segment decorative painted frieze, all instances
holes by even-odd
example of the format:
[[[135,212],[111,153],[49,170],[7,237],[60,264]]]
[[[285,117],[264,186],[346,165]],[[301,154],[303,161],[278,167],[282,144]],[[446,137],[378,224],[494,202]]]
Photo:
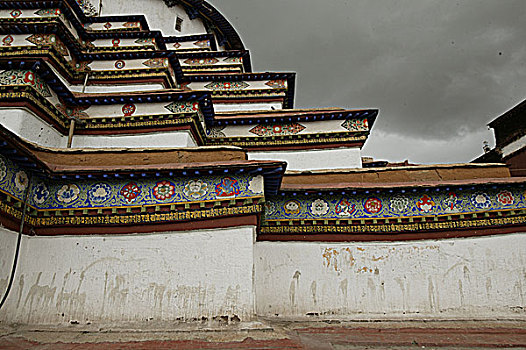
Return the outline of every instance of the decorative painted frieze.
[[[66,45],[59,39],[53,34],[34,34],[24,39],[38,46],[47,45],[51,45],[55,47],[59,53],[65,56],[69,54]]]
[[[59,111],[67,117],[73,119],[88,118],[89,116],[88,114],[83,111],[88,108],[86,107],[71,107],[65,106],[62,104],[57,104],[56,107]]]
[[[223,62],[235,64],[238,63],[242,63],[243,61],[244,60],[240,57],[228,57],[224,59],[223,58]]]
[[[230,82],[212,82],[203,86],[207,89],[214,90],[228,91],[229,90],[241,90],[246,88],[250,86],[248,83],[241,81],[234,81]]]
[[[57,17],[61,15],[62,13],[60,9],[58,8],[53,8],[49,9],[40,9],[35,12],[36,15],[43,17]]]
[[[274,89],[285,89],[286,87],[286,80],[272,80],[267,82],[264,84]]]
[[[107,208],[127,206],[147,206],[161,204],[182,204],[190,202],[202,202],[241,198],[253,198],[263,196],[263,180],[262,176],[241,175],[232,176],[206,176],[177,178],[179,177],[153,178],[147,177],[134,180],[116,179],[67,181],[36,177],[31,180],[33,185],[29,197],[29,204],[38,209],[45,209],[49,210],[69,208]],[[22,200],[29,181],[28,173],[0,155],[0,191]]]
[[[199,103],[197,102],[173,102],[169,104],[164,107],[171,112],[176,114],[181,113],[195,113],[199,111]]]
[[[43,97],[51,97],[52,95],[47,85],[40,79],[38,75],[29,70],[7,70],[0,73],[0,85],[29,85],[36,89]]]
[[[87,0],[76,0],[77,3],[80,7],[83,12],[86,16],[94,16],[98,14],[97,9],[93,6],[91,2]]]
[[[262,125],[258,125],[248,131],[259,136],[274,136],[293,135],[297,134],[304,130],[306,126],[296,123],[291,124],[280,124]]]
[[[140,22],[126,22],[121,25],[125,28],[135,28],[140,29],[141,27],[141,26]]]
[[[141,64],[150,68],[164,68],[168,67],[168,59],[166,58],[153,58],[145,61]]]
[[[363,118],[365,119],[349,119],[344,121],[341,125],[344,129],[351,131],[368,131],[369,127],[367,118]]]
[[[194,42],[194,46],[196,46],[200,48],[210,48],[211,45],[209,40],[202,40]]]
[[[154,45],[154,39],[152,38],[141,38],[136,40],[135,39],[135,43],[141,45]]]
[[[522,186],[478,186],[473,188],[430,189],[427,191],[422,189],[391,193],[384,191],[377,193],[361,193],[341,195],[315,195],[309,196],[301,195],[269,198],[265,215],[267,220],[298,220],[357,219],[414,218],[414,217],[461,214],[526,208],[526,192]]]
[[[226,137],[225,133],[222,131],[226,128],[224,127],[210,127],[206,129],[206,133],[207,137],[214,138],[219,138]]]
[[[208,65],[212,65],[218,63],[219,61],[218,59],[211,57],[213,58],[190,58],[183,61],[185,63],[188,65],[195,66]]]

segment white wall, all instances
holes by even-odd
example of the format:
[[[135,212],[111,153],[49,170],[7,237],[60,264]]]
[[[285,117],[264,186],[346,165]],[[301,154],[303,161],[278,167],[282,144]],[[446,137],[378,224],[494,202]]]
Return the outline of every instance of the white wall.
[[[158,147],[194,147],[198,145],[189,131],[179,131],[116,135],[96,135],[92,136],[82,135],[74,135],[72,145],[72,147],[84,148],[98,148],[121,147],[137,148]],[[21,108],[5,108],[0,110],[0,124],[23,139],[27,140],[43,147],[60,148],[66,148],[68,137],[57,132],[55,128],[43,121],[31,112]]]
[[[85,135],[74,135],[72,145],[72,147],[81,148],[102,148],[117,147],[140,148],[163,147],[195,147],[197,145],[190,132],[186,131],[174,131],[170,132],[143,133],[139,134],[102,136],[102,135],[89,136]]]
[[[0,124],[12,132],[24,139],[42,146],[57,148],[63,148],[67,146],[67,136],[62,135],[47,123],[42,120],[29,111],[21,108],[0,108]]]
[[[215,112],[220,112],[243,111],[247,111],[268,110],[279,110],[283,108],[282,103],[278,102],[256,103],[223,103],[219,100],[214,102],[214,108]]]
[[[203,25],[200,19],[190,20],[183,8],[179,6],[175,6],[170,8],[161,0],[102,0],[103,7],[102,10],[102,16],[117,15],[135,15],[142,14],[146,16],[150,29],[155,30],[161,30],[164,36],[177,36],[197,34],[206,34],[206,30]],[[183,18],[182,32],[175,31],[175,20],[177,16]],[[91,2],[98,10],[99,0],[91,0]]]
[[[51,324],[76,320],[83,324],[87,321],[111,322],[116,321],[175,320],[181,316],[187,319],[228,315],[238,315],[242,320],[250,318],[254,312],[253,273],[253,244],[256,230],[253,226],[235,228],[181,232],[115,236],[91,236],[23,237],[20,262],[13,288],[5,306],[0,312],[0,320],[9,322]],[[5,274],[4,260],[11,261],[12,232],[0,228],[2,279]]]
[[[2,298],[6,290],[8,282],[10,277],[16,244],[17,238],[17,233],[4,229],[0,227],[0,298]]]
[[[354,318],[403,316],[412,318],[429,315],[436,317],[475,317],[524,316],[526,300],[526,233],[478,238],[432,241],[418,241],[402,243],[345,243],[257,242],[255,249],[257,315],[304,316],[308,313],[317,313],[326,317],[332,315]]]
[[[318,150],[314,149],[308,150],[278,151],[254,152],[249,152],[247,157],[251,160],[279,160],[288,162],[287,170],[299,170],[297,171],[310,170],[339,169],[346,168],[361,168],[361,152],[359,148],[338,148],[336,149],[326,149]]]

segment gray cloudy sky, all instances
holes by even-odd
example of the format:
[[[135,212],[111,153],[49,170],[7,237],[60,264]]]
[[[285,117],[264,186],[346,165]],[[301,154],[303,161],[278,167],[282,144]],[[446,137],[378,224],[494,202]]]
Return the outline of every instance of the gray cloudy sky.
[[[241,35],[245,45],[251,52],[254,71],[297,71],[296,108],[334,106],[349,108],[375,107],[380,109],[380,114],[362,154],[392,161],[408,159],[420,163],[468,162],[482,153],[482,142],[487,139],[493,146],[493,137],[486,124],[526,98],[526,0],[237,0],[210,0],[231,22]]]

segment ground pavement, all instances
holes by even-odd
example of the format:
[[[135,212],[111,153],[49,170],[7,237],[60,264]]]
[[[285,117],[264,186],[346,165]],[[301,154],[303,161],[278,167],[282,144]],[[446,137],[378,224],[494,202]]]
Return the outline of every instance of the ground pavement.
[[[295,321],[276,319],[266,319],[255,322],[244,322],[231,324],[207,322],[203,323],[197,322],[170,324],[155,324],[151,323],[127,325],[116,327],[74,324],[49,327],[14,326],[0,325],[0,349],[48,349],[52,350],[71,349],[79,350],[86,349],[100,350],[127,349],[319,349],[451,349],[526,348],[526,320],[438,321],[339,321],[335,320]]]

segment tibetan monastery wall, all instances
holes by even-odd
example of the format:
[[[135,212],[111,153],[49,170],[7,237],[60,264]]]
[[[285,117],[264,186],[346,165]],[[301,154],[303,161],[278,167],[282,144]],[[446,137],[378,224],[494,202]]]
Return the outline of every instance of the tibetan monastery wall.
[[[181,130],[180,131],[157,132],[136,134],[94,135],[73,135],[72,147],[77,148],[102,148],[117,147],[138,148],[151,147],[196,147],[197,144],[190,131]],[[21,108],[0,108],[0,124],[15,134],[26,140],[43,147],[56,148],[66,148],[67,144],[68,136],[60,133],[55,128],[44,121],[28,110]]]
[[[276,160],[287,161],[287,171],[326,170],[337,169],[362,168],[361,157],[361,150],[357,147],[352,148],[316,149],[298,150],[282,151],[248,152],[248,156],[250,160]]]
[[[179,319],[197,319],[236,315],[242,319],[250,319],[254,314],[253,271],[253,253],[255,226],[245,226],[236,228],[134,235],[76,236],[61,236],[47,237],[23,236],[15,282],[5,305],[0,311],[0,320],[9,323],[36,324],[54,324],[73,321],[83,324],[87,322],[168,321]],[[3,294],[10,271],[16,238],[16,233],[0,228],[0,285]]]
[[[91,0],[91,2],[97,9],[99,5],[99,1],[103,1],[102,16],[119,15],[129,15],[144,14],[146,18],[151,30],[160,30],[164,36],[176,36],[200,34],[207,34],[206,29],[200,19],[195,19],[191,20],[185,10],[180,6],[168,7],[163,0]],[[181,27],[181,31],[176,31],[175,26],[177,17],[183,19]]]
[[[326,318],[376,319],[383,318],[434,318],[525,317],[526,302],[526,233],[478,238],[392,243],[371,242],[367,243],[257,242],[255,253],[257,315],[278,316],[298,318],[315,315]]]

